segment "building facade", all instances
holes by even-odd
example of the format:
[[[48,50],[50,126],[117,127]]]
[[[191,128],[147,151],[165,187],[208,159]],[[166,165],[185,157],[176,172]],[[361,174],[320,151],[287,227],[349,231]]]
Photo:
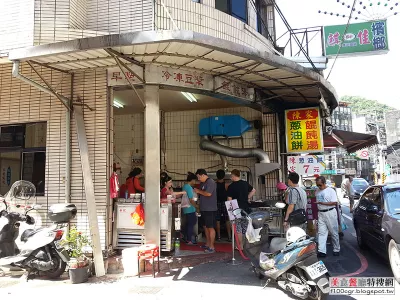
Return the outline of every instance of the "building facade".
[[[113,205],[109,193],[109,180],[114,163],[123,164],[121,178],[123,182],[134,162],[144,169],[146,192],[146,216],[154,220],[146,225],[146,240],[160,243],[160,221],[156,216],[160,214],[159,172],[167,169],[183,180],[186,173],[202,167],[220,165],[218,155],[198,149],[201,138],[198,133],[197,122],[203,117],[238,114],[250,121],[261,120],[261,136],[256,132],[245,133],[240,139],[229,139],[219,142],[231,148],[261,148],[267,153],[271,163],[280,163],[279,116],[286,107],[318,106],[322,95],[327,108],[334,109],[337,103],[335,90],[321,75],[281,56],[275,48],[274,4],[268,1],[239,1],[234,7],[230,1],[206,0],[199,2],[188,0],[151,1],[147,0],[88,0],[84,1],[6,0],[4,18],[0,23],[0,124],[2,137],[12,137],[13,144],[0,146],[3,177],[1,191],[6,191],[16,179],[25,179],[34,182],[38,192],[37,202],[44,205],[41,212],[43,224],[47,222],[45,214],[50,204],[71,202],[78,206],[77,226],[83,230],[92,231],[92,237],[98,235],[103,249],[111,245],[112,235]],[[261,174],[266,183],[258,190],[260,197],[273,198],[280,172],[276,171]],[[247,167],[254,182],[259,182],[256,165],[258,159],[232,157],[229,164]],[[188,93],[196,95],[195,101],[184,100]],[[114,105],[119,98],[122,103],[119,110]],[[91,226],[97,218],[98,229]],[[301,92],[307,85],[307,93]]]

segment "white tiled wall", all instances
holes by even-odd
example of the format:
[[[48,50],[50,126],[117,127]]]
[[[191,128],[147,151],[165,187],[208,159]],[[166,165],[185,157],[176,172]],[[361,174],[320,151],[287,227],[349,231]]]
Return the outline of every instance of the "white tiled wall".
[[[220,156],[207,151],[203,151],[199,149],[200,137],[198,134],[198,125],[200,120],[209,116],[239,114],[248,121],[257,120],[262,120],[262,116],[260,112],[246,107],[237,108],[176,112],[169,112],[165,113],[165,142],[166,150],[161,159],[162,164],[161,169],[166,169],[173,179],[178,181],[184,180],[188,171],[194,172],[199,168],[205,168],[210,172],[214,172],[222,167]],[[129,115],[114,115],[114,161],[121,163],[122,173],[119,178],[123,183],[131,168],[131,160],[132,156],[144,156],[144,144],[143,137],[144,133],[143,122],[143,114],[133,114]],[[261,186],[255,181],[254,174],[254,165],[257,161],[253,158],[244,159],[228,158],[229,168],[231,170],[235,168],[245,171],[250,167],[253,177],[252,183],[257,190],[257,196],[264,195],[265,191],[261,191]],[[258,131],[252,130],[247,132],[243,135],[245,148],[252,148],[257,147],[257,139]],[[221,143],[234,148],[242,148],[242,141],[239,139],[233,139],[228,142],[223,140],[218,141]],[[272,156],[271,161],[276,161]],[[163,145],[163,136],[162,139],[161,145]],[[273,186],[277,183],[271,183]]]

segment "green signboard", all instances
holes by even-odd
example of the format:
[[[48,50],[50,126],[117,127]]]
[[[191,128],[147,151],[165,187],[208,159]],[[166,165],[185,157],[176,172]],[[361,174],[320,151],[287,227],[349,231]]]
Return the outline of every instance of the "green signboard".
[[[376,54],[385,53],[389,50],[388,45],[387,24],[386,20],[379,20],[375,21],[350,24],[346,32],[346,25],[324,26],[325,52],[327,57],[335,57],[339,50],[340,44],[342,44],[340,49],[339,56],[369,55]]]
[[[337,174],[336,170],[324,170],[322,173],[322,175],[336,175]]]

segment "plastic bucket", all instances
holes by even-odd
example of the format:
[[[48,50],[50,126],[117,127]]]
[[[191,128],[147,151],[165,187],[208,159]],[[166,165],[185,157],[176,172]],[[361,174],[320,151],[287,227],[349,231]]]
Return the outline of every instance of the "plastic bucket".
[[[122,250],[122,263],[124,271],[124,276],[137,276],[138,274],[138,250],[140,246],[136,246]]]

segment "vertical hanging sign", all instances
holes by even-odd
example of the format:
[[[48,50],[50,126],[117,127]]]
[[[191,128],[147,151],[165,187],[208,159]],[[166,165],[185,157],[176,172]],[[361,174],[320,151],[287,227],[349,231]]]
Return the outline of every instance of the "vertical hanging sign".
[[[312,107],[314,108],[294,109],[286,110],[285,113],[286,137],[286,141],[287,153],[295,153],[299,154],[304,153],[314,153],[323,152],[324,150],[322,127],[320,116],[320,112],[318,107]]]

